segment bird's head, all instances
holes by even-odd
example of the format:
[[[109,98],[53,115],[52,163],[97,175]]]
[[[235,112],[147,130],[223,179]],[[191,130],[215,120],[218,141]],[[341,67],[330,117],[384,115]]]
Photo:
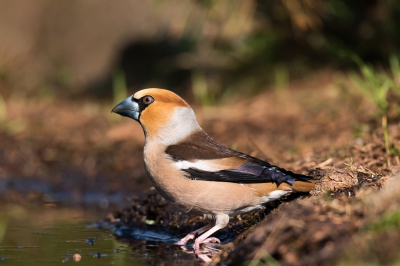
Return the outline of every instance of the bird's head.
[[[145,89],[137,92],[120,103],[113,108],[112,112],[131,118],[137,121],[142,125],[146,138],[159,139],[163,144],[168,145],[178,142],[197,130],[201,130],[196,120],[194,112],[187,102],[176,94],[168,90],[151,88],[153,89]]]

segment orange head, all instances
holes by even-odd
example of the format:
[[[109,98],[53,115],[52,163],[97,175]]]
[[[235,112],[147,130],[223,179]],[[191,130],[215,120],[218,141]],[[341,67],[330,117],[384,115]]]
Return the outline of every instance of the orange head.
[[[145,89],[137,92],[114,107],[112,111],[121,115],[129,117],[139,122],[142,126],[146,136],[146,138],[157,139],[167,145],[172,144],[182,139],[194,131],[201,129],[196,120],[194,112],[187,102],[176,94],[168,90],[152,88],[150,89]]]

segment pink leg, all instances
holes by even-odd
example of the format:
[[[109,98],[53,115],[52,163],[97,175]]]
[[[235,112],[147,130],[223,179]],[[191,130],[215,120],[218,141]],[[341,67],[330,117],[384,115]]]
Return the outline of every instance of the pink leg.
[[[187,243],[190,239],[194,239],[198,233],[199,234],[200,234],[208,230],[213,227],[213,224],[209,224],[196,230],[188,234],[178,242],[175,244],[179,245],[183,245]]]
[[[229,216],[226,214],[219,214],[221,215],[216,215],[216,219],[215,226],[214,226],[202,235],[195,240],[194,249],[196,251],[198,251],[201,243],[215,242],[219,242],[220,243],[219,239],[213,237],[211,238],[207,238],[211,235],[217,231],[223,228],[228,224],[229,220]],[[202,229],[206,227],[201,228]]]

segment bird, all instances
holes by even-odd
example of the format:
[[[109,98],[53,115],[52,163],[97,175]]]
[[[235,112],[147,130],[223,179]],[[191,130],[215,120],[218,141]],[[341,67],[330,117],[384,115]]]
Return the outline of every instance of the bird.
[[[314,186],[316,181],[313,177],[294,173],[247,154],[229,148],[212,139],[198,124],[194,111],[186,101],[172,91],[156,88],[142,89],[113,107],[112,112],[133,119],[140,123],[144,132],[145,138],[143,153],[145,169],[150,180],[158,192],[169,202],[185,213],[202,214],[206,219],[211,219],[211,223],[188,234],[175,244],[180,245],[186,245],[189,240],[194,239],[193,251],[199,251],[202,243],[220,243],[219,239],[210,236],[228,225],[230,217],[263,208],[266,203],[280,198],[293,192],[309,192]]]

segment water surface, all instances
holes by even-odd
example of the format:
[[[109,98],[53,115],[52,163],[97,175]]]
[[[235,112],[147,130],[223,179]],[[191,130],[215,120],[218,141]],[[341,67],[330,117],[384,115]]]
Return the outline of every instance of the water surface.
[[[101,214],[94,214],[84,210],[38,207],[31,207],[27,208],[16,205],[7,205],[0,208],[0,265],[73,265],[77,264],[88,265],[196,265],[200,263],[193,254],[185,252],[171,243],[173,239],[163,234],[159,239],[156,234],[150,238],[117,239],[108,228],[96,222],[99,218],[103,218]],[[149,232],[143,232],[146,236]]]

